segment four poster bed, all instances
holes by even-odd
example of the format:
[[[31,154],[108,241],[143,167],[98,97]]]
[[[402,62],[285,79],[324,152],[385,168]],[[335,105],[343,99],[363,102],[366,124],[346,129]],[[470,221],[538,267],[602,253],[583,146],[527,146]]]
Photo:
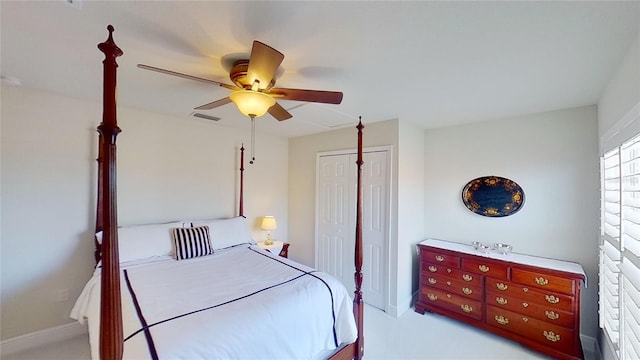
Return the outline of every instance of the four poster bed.
[[[97,46],[104,54],[103,119],[99,127],[98,184],[96,224],[96,270],[72,310],[72,316],[80,321],[88,320],[93,359],[108,360],[126,358],[228,358],[361,359],[363,354],[362,243],[361,167],[362,161],[362,123],[358,124],[358,150],[357,215],[355,237],[355,290],[352,302],[345,288],[333,277],[260,249],[249,235],[243,214],[244,149],[241,149],[239,209],[239,216],[231,219],[183,220],[178,222],[118,228],[117,224],[116,189],[116,137],[120,131],[116,119],[116,58],[123,54],[112,39],[113,26],[108,26],[109,38]]]

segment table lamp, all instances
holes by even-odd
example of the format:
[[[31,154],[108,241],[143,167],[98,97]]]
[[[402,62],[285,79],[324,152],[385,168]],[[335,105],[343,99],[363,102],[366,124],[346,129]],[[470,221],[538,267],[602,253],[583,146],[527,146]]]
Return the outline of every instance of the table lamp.
[[[265,241],[265,245],[269,245],[273,244],[273,240],[272,242],[271,237],[270,231],[273,230],[277,229],[277,225],[276,220],[274,216],[266,216],[262,218],[261,226],[261,230],[266,230],[267,232],[267,237]]]

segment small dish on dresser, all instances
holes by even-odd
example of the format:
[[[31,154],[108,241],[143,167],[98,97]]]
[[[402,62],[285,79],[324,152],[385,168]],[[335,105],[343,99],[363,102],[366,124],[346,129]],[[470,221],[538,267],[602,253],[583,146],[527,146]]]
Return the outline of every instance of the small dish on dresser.
[[[472,244],[473,248],[477,251],[483,252],[484,253],[488,253],[491,249],[491,247],[490,246],[477,241],[473,241]]]
[[[508,254],[512,251],[512,247],[511,245],[499,243],[495,243],[494,245],[494,249],[499,253],[504,255]]]

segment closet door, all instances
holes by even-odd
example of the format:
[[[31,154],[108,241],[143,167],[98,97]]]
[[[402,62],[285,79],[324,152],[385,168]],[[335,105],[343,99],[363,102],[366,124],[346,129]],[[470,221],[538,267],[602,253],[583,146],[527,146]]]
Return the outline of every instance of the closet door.
[[[317,266],[320,270],[331,274],[341,280],[350,291],[354,291],[354,264],[356,180],[357,173],[356,154],[333,154],[319,157],[318,161],[317,216],[316,220]],[[362,289],[365,303],[386,310],[389,273],[388,258],[388,234],[389,212],[388,208],[389,188],[389,166],[388,151],[374,151],[364,153],[363,180],[363,267],[364,279]]]
[[[339,278],[352,292],[354,288],[353,249],[348,250],[349,246],[354,243],[355,226],[351,226],[355,217],[355,198],[351,179],[353,170],[351,164],[354,155],[337,155],[323,156],[319,157],[318,172],[317,205],[316,224],[316,239],[317,247],[316,256],[318,269]]]
[[[388,151],[364,153],[365,166],[363,168],[363,251],[363,294],[365,302],[386,311],[388,281],[389,277],[388,252],[389,216],[388,201],[390,188]],[[357,183],[353,188],[355,193]],[[355,229],[355,214],[353,220]]]

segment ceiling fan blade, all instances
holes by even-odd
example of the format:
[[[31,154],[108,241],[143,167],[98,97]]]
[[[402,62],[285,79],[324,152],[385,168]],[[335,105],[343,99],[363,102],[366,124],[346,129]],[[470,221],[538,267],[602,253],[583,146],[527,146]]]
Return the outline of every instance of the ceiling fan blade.
[[[293,116],[284,108],[278,103],[276,102],[268,111],[270,115],[271,115],[279,121],[287,120]]]
[[[277,96],[277,99],[324,103],[333,104],[340,104],[343,97],[343,92],[328,91],[295,89],[279,88],[274,88],[269,91],[270,94]]]
[[[238,90],[238,88],[234,86],[208,79],[194,76],[173,71],[159,68],[147,65],[142,64],[138,64],[137,67],[147,70],[154,71],[170,75],[203,82],[210,84],[212,84],[232,90]]]
[[[247,77],[250,84],[253,84],[255,80],[259,81],[258,89],[266,89],[271,82],[278,68],[284,59],[284,55],[278,51],[267,45],[258,41],[254,41],[247,71]]]
[[[231,99],[228,97],[226,97],[207,104],[202,105],[195,108],[197,110],[208,110],[227,104],[231,102]]]

